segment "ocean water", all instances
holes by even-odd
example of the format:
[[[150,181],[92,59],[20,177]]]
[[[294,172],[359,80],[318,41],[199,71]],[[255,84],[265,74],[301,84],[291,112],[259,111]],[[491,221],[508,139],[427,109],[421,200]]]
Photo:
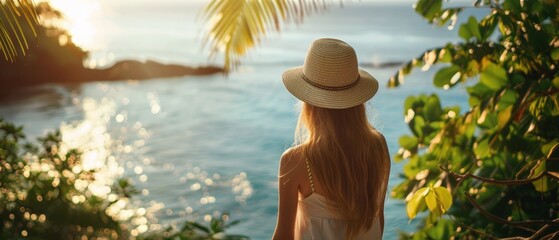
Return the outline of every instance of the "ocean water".
[[[139,81],[95,82],[78,85],[47,85],[11,92],[0,99],[0,117],[24,126],[26,134],[32,138],[61,127],[67,145],[84,147],[85,168],[99,169],[100,184],[109,184],[116,176],[130,177],[141,194],[126,204],[125,208],[144,216],[134,217],[138,232],[178,224],[187,219],[203,220],[226,212],[231,219],[240,219],[241,223],[231,228],[228,232],[248,235],[253,239],[270,239],[275,225],[277,208],[277,168],[279,156],[291,145],[297,114],[297,101],[282,87],[281,78],[282,71],[302,64],[311,40],[322,37],[341,38],[355,48],[360,62],[366,65],[388,62],[403,62],[419,55],[426,49],[457,40],[457,32],[431,26],[414,13],[411,4],[348,2],[342,7],[335,5],[325,12],[311,16],[301,25],[288,24],[281,33],[272,33],[244,58],[242,66],[227,76],[184,77]],[[102,67],[120,59],[152,59],[164,62],[194,65],[219,64],[220,59],[208,60],[208,50],[202,47],[204,28],[199,16],[200,3],[155,4],[149,3],[103,5],[98,25],[100,36],[86,65]],[[381,87],[377,95],[367,104],[373,125],[385,135],[392,155],[397,152],[399,136],[410,132],[403,119],[403,102],[408,95],[439,93],[445,105],[467,106],[467,96],[460,88],[446,91],[432,87],[433,70],[422,72],[417,68],[402,87],[391,89],[385,87],[389,77],[398,70],[394,67],[381,68],[363,67],[380,81]],[[385,239],[396,239],[399,230],[414,231],[418,221],[408,222],[404,202],[388,196],[385,209]],[[403,164],[393,162],[389,185],[390,189],[400,182],[399,174]]]

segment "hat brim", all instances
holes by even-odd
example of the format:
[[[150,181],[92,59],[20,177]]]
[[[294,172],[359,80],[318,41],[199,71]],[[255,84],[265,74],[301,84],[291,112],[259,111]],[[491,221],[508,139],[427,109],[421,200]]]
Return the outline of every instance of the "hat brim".
[[[284,85],[291,94],[302,101],[315,106],[334,109],[343,109],[353,107],[364,103],[373,97],[378,90],[379,85],[377,80],[367,72],[361,69],[359,69],[360,80],[350,88],[342,90],[327,90],[312,85],[306,82],[302,77],[303,67],[302,66],[290,69],[284,72],[282,76]]]

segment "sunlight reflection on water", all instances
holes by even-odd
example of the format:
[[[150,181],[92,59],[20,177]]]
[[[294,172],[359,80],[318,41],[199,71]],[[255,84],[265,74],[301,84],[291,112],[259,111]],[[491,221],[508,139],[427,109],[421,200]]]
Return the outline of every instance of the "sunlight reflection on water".
[[[82,101],[84,116],[84,120],[78,123],[72,124],[62,124],[60,129],[62,134],[63,143],[70,148],[80,148],[82,152],[82,166],[84,170],[95,170],[95,181],[88,186],[88,189],[95,195],[102,198],[106,198],[111,191],[110,187],[118,175],[123,173],[124,169],[117,167],[118,165],[115,160],[111,155],[110,147],[112,143],[111,137],[107,132],[106,124],[110,121],[110,115],[114,110],[114,105],[107,99],[103,99],[98,103],[95,99],[87,98]]]
[[[118,198],[115,194],[111,193],[111,188],[115,183],[116,180],[124,174],[125,170],[113,154],[115,152],[120,152],[129,153],[135,148],[139,148],[143,146],[143,142],[140,140],[135,142],[133,146],[123,144],[119,141],[114,141],[108,131],[108,126],[113,118],[117,122],[124,121],[122,113],[116,114],[115,102],[107,98],[103,98],[98,101],[87,97],[83,99],[75,98],[71,101],[75,104],[80,105],[83,110],[83,120],[68,124],[63,123],[60,128],[62,134],[63,142],[68,148],[79,148],[82,152],[82,166],[83,170],[94,170],[95,181],[89,184],[85,181],[76,181],[75,185],[77,189],[83,189],[87,188],[94,195],[103,199],[107,199],[113,203],[106,211],[107,214],[117,220],[124,221],[129,221],[132,225],[131,235],[135,236],[148,230],[148,219],[155,219],[154,213],[165,207],[162,203],[152,202],[150,206],[142,207],[130,202],[129,199],[120,199],[114,202]],[[143,171],[142,166],[135,166],[135,172],[144,181],[148,180],[146,175],[140,175]],[[141,124],[137,123],[131,127],[136,129],[136,131],[142,132]],[[159,225],[156,224],[150,227],[154,230],[160,229]],[[149,138],[147,134],[140,134],[145,139]],[[80,198],[73,202],[80,202]]]
[[[112,97],[97,98],[72,96],[71,103],[83,111],[83,119],[69,123],[62,123],[60,128],[64,145],[67,149],[74,148],[80,148],[82,155],[82,165],[75,171],[84,170],[94,170],[95,181],[89,184],[85,181],[76,181],[75,188],[83,190],[87,189],[96,196],[114,202],[107,210],[107,214],[117,220],[129,222],[130,236],[136,236],[149,230],[161,230],[163,226],[160,222],[161,215],[166,216],[177,216],[181,218],[199,218],[208,222],[213,218],[219,217],[229,219],[227,213],[216,211],[198,214],[198,210],[192,207],[215,204],[219,197],[224,195],[220,189],[228,189],[234,200],[243,205],[253,192],[253,188],[246,172],[241,172],[231,177],[224,177],[218,172],[208,172],[197,166],[187,171],[180,171],[178,180],[186,189],[188,196],[178,198],[182,206],[189,206],[178,209],[172,204],[168,206],[159,200],[160,196],[150,196],[150,190],[159,194],[157,189],[150,188],[150,176],[158,178],[158,171],[174,171],[176,175],[176,164],[145,156],[142,152],[146,149],[145,142],[150,140],[150,134],[140,121],[129,122],[129,115],[127,110],[122,108],[130,103],[129,97],[118,98]],[[112,193],[111,189],[121,177],[129,178],[134,186],[138,188],[140,196],[129,199],[118,199],[116,194]],[[155,92],[148,92],[146,96],[151,114],[156,115],[161,111],[159,98]],[[100,82],[96,87],[105,92],[115,90]],[[77,196],[73,202],[77,203],[85,201]],[[177,227],[178,222],[174,220],[169,224],[173,227]]]

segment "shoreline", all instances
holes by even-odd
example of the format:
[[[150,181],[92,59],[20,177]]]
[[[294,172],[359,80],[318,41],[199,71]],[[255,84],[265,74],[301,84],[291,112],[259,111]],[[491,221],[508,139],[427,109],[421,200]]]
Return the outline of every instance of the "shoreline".
[[[224,69],[220,67],[209,65],[195,67],[177,64],[166,64],[150,60],[143,61],[133,60],[121,60],[106,68],[88,68],[72,65],[58,68],[45,64],[39,67],[28,66],[23,68],[16,68],[17,63],[10,63],[15,65],[13,69],[5,69],[0,74],[0,88],[7,90],[17,88],[24,88],[49,83],[82,83],[98,81],[142,80],[158,78],[166,78],[188,76],[200,76],[211,75],[219,73],[225,73]]]

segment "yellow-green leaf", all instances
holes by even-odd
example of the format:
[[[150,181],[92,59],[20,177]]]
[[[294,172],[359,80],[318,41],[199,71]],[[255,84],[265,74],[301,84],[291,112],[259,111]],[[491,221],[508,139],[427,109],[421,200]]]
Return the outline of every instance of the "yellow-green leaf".
[[[442,187],[436,187],[435,186],[434,191],[437,197],[438,202],[442,205],[442,211],[443,213],[449,210],[451,206],[453,201],[450,193],[446,188]]]
[[[500,129],[504,127],[507,124],[511,117],[512,107],[514,106],[508,106],[508,107],[498,113],[498,128]]]
[[[300,22],[304,16],[313,12],[322,10],[328,5],[326,2],[310,1],[266,0],[211,0],[204,9],[204,20],[208,22],[208,30],[205,41],[210,47],[210,57],[214,56],[218,53],[223,53],[224,57],[224,69],[228,71],[239,63],[239,59],[251,48],[260,42],[260,39],[270,31],[280,31],[280,21],[288,22],[293,19],[296,22]]]
[[[25,54],[29,47],[28,41],[29,33],[33,33],[33,37],[37,37],[36,30],[38,24],[37,15],[34,9],[36,7],[31,0],[9,0],[5,1],[0,1],[0,52],[2,52],[6,60],[13,62],[16,56],[27,55]]]
[[[537,191],[540,192],[544,192],[548,191],[548,187],[547,176],[544,176],[539,179],[533,182],[532,183]],[[532,170],[528,178],[532,178],[536,177],[546,170],[546,161],[544,161],[540,160]]]
[[[551,50],[551,55],[552,59],[556,61],[559,60],[559,49],[557,48],[553,48],[555,49]]]
[[[552,81],[552,83],[555,88],[559,88],[559,76],[555,77]]]
[[[474,149],[473,149],[476,156],[476,158],[480,159],[485,157],[489,155],[490,153],[489,139],[484,139],[480,141],[479,141],[475,144],[474,145]]]
[[[414,218],[417,214],[420,209],[419,208],[426,195],[427,195],[429,191],[429,187],[425,187],[420,189],[415,192],[410,200],[407,204],[407,213],[410,220]]]
[[[430,211],[435,212],[437,208],[438,204],[437,203],[437,198],[436,194],[432,191],[429,191],[425,197],[426,204]]]

